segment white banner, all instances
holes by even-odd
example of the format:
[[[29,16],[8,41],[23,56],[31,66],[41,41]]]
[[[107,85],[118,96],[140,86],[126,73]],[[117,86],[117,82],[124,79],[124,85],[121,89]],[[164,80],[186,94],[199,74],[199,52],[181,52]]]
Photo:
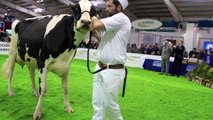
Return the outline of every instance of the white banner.
[[[84,48],[79,48],[78,47],[77,52],[75,56],[75,58],[85,60],[87,60],[87,53],[88,49]],[[97,62],[96,51],[98,50],[94,49],[90,49],[89,52],[89,60],[92,61]]]
[[[143,66],[145,59],[161,60],[161,56],[151,55],[141,54],[131,53],[127,53],[127,57],[126,66],[134,67],[143,68]],[[87,49],[83,48],[78,48],[77,51],[75,58],[80,59],[87,60]],[[89,60],[92,61],[97,62],[96,51],[96,49],[90,49],[90,51]],[[173,61],[174,59],[172,56],[170,60]]]
[[[151,55],[141,54],[131,53],[127,53],[127,57],[126,66],[134,67],[143,68],[143,66],[145,59],[161,60],[161,56]],[[77,59],[87,60],[87,50],[89,49],[83,48],[78,48],[75,57]],[[0,42],[0,54],[8,54],[10,44],[9,46],[9,44],[4,42]],[[90,49],[89,60],[92,61],[97,62],[97,58],[96,56],[97,50],[95,49]],[[172,61],[175,59],[172,57],[171,56],[170,61]]]
[[[5,42],[0,42],[0,54],[8,54],[9,50],[10,44]]]

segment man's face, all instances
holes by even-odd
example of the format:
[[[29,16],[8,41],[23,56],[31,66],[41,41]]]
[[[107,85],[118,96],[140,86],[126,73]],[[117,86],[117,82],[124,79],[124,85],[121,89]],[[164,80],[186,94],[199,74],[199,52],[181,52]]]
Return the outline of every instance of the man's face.
[[[113,0],[108,0],[106,3],[106,12],[108,17],[109,17],[117,13],[117,7],[116,7],[114,3],[113,5]]]

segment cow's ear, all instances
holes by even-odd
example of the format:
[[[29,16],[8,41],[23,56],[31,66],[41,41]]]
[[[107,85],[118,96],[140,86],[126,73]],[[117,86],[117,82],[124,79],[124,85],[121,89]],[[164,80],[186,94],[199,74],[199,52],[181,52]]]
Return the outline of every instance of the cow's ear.
[[[96,16],[97,15],[96,8],[93,6],[91,6],[90,14],[91,18],[92,16]]]
[[[76,5],[71,7],[73,14],[74,18],[77,20],[79,20],[81,16],[81,11],[80,6],[81,5],[77,4]]]
[[[72,9],[73,14],[80,12],[80,8],[79,4],[74,5],[76,6],[71,6],[71,11]]]

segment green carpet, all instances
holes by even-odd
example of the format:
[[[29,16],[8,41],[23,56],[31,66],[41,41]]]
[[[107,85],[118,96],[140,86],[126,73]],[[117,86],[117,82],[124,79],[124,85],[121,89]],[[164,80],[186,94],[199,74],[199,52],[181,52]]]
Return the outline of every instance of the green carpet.
[[[124,98],[121,97],[121,93],[120,91],[119,101],[122,113],[125,120],[213,120],[213,90],[193,82],[189,81],[183,76],[179,77],[180,78],[169,76],[161,75],[157,72],[149,71],[137,68],[128,67],[128,74],[126,90],[126,94]],[[86,61],[80,60],[74,60],[71,66],[69,86],[69,96],[71,104],[75,112],[71,114],[65,112],[63,104],[63,95],[60,78],[51,72],[48,74],[47,87],[48,87],[46,95],[44,99],[42,113],[42,120],[91,120],[93,110],[91,102],[92,82],[92,75],[87,70]],[[15,96],[13,97],[8,97],[7,90],[7,80],[0,75],[0,120],[31,120],[38,98],[33,96],[32,91],[32,86],[28,71],[26,66],[23,68],[16,64],[13,85]],[[0,55],[0,67],[5,62],[6,56]],[[95,63],[91,61],[91,69],[94,68]]]

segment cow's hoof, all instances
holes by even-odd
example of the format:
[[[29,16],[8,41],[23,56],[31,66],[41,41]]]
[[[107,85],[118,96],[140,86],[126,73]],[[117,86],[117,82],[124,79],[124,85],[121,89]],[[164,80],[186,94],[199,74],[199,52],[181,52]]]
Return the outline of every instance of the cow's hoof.
[[[67,107],[69,108],[66,108],[66,112],[70,113],[74,113],[74,111],[71,107]]]
[[[37,113],[36,111],[33,116],[33,120],[40,120],[41,118],[41,113],[39,112]]]

